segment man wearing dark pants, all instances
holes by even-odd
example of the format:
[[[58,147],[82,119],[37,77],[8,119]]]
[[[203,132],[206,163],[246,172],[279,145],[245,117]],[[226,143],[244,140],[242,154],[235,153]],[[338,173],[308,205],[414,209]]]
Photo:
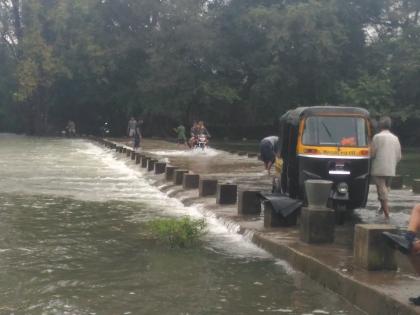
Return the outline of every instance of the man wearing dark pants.
[[[270,176],[270,170],[275,161],[276,157],[278,153],[278,144],[279,138],[276,136],[270,136],[261,140],[260,145],[261,160],[264,162],[265,170],[268,170],[267,171]]]

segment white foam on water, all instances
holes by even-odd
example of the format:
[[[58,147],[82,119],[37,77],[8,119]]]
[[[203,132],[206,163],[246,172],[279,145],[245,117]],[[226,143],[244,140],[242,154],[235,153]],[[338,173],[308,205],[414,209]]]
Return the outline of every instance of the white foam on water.
[[[215,251],[221,254],[249,259],[264,259],[273,260],[275,264],[288,273],[292,273],[296,272],[285,262],[274,258],[271,254],[252,243],[253,232],[248,232],[243,235],[238,233],[240,228],[238,224],[232,221],[225,221],[218,219],[214,213],[204,208],[203,205],[184,206],[181,201],[175,198],[168,197],[169,191],[166,193],[161,192],[157,187],[151,186],[143,175],[142,171],[131,168],[125,163],[129,160],[116,160],[114,155],[110,152],[107,152],[92,144],[83,153],[93,155],[114,172],[116,177],[129,179],[142,183],[141,187],[134,186],[133,193],[135,192],[137,197],[132,199],[150,204],[150,208],[157,209],[162,214],[173,216],[188,216],[197,219],[204,218],[207,224],[208,232],[205,237],[210,246],[209,250]],[[137,219],[142,220],[144,217],[133,217],[133,221]],[[114,198],[122,195],[115,193]],[[206,152],[211,152],[209,148]]]
[[[195,157],[199,156],[208,157],[213,157],[221,154],[225,154],[225,152],[223,151],[211,148],[207,148],[203,150],[201,149],[195,149],[173,150],[153,150],[149,152],[151,153],[163,156],[170,156],[189,157]]]

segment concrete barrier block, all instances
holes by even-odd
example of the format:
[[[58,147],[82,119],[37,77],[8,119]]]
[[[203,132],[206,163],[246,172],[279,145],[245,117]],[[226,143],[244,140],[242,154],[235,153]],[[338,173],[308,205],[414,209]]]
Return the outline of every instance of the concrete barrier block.
[[[368,270],[397,270],[397,265],[394,250],[387,245],[382,233],[383,231],[394,232],[395,228],[390,225],[376,224],[357,224],[355,227],[354,244],[353,242],[354,250],[354,260],[357,265]]]
[[[154,170],[154,167],[155,165],[158,161],[154,159],[149,159],[147,162],[147,171],[149,171],[149,172]]]
[[[183,182],[182,184],[184,189],[194,189],[198,188],[199,184],[199,177],[201,177],[197,174],[190,174],[187,173],[183,174]]]
[[[211,196],[216,195],[217,189],[217,185],[218,181],[214,179],[200,179],[199,182],[199,196],[202,197]]]
[[[182,185],[183,183],[183,175],[189,172],[188,170],[184,169],[177,169],[174,171],[173,180],[174,184],[177,185]]]
[[[126,152],[126,156],[129,157],[131,156],[132,150],[131,149],[127,149]]]
[[[136,152],[135,151],[131,151],[131,160],[135,160],[136,158]]]
[[[238,196],[238,215],[259,215],[261,212],[261,204],[260,199],[258,195],[260,191],[251,191],[245,190],[243,191],[239,191]]]
[[[397,175],[393,177],[392,176],[391,185],[391,189],[402,189],[403,185],[403,177],[401,175]]]
[[[168,181],[172,181],[174,180],[174,176],[175,170],[179,169],[179,167],[178,167],[167,165],[165,169],[165,179]]]
[[[165,173],[166,163],[164,162],[157,162],[156,164],[155,162],[154,168],[154,172],[156,175]]]
[[[314,207],[308,208],[304,207],[301,209],[300,226],[300,239],[307,243],[330,243],[334,242],[335,228],[335,214],[334,210],[324,207]]]
[[[122,153],[126,153],[127,152],[127,148],[125,147],[122,148]]]
[[[216,199],[216,203],[219,204],[235,204],[237,200],[237,185],[231,184],[219,184],[221,183],[217,184]]]
[[[135,164],[140,164],[141,160],[141,154],[140,153],[136,153],[135,162]]]
[[[413,183],[412,189],[414,194],[420,194],[420,179],[415,179],[414,178]]]
[[[268,228],[275,227],[286,227],[295,226],[297,223],[297,218],[300,212],[298,210],[285,217],[275,211],[274,210],[269,202],[265,202],[263,203],[264,211],[264,227]]]
[[[152,158],[146,156],[142,156],[141,161],[141,167],[143,168],[147,168],[148,161]]]

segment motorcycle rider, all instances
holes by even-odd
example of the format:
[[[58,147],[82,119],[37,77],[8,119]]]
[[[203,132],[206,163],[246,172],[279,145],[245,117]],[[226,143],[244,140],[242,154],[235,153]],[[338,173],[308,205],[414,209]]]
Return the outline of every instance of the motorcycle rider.
[[[199,142],[200,137],[203,137],[204,135],[205,141],[205,146],[209,145],[208,144],[208,139],[211,137],[210,134],[206,128],[203,121],[199,121],[198,124],[198,129],[197,127],[198,132],[195,138],[195,144],[198,144]]]
[[[190,148],[193,148],[197,140],[197,138],[200,132],[199,126],[197,121],[194,121],[192,126],[190,130],[190,138],[188,142]]]

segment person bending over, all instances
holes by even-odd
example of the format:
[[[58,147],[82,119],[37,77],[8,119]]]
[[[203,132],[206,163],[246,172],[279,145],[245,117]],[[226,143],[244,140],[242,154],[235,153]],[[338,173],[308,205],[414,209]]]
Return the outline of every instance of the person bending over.
[[[261,140],[260,145],[260,149],[261,159],[264,163],[265,169],[267,171],[268,175],[270,175],[270,171],[272,166],[276,159],[276,157],[278,153],[278,144],[279,138],[276,136],[270,136]]]
[[[404,254],[407,255],[410,261],[418,275],[420,275],[420,241],[417,237],[417,235],[420,231],[420,204],[417,204],[412,210],[408,226],[406,231],[404,231],[399,234],[387,232],[383,232],[383,234],[387,239],[390,246],[398,250]],[[420,306],[420,294],[418,297],[413,297],[409,298],[410,302],[417,306]]]

